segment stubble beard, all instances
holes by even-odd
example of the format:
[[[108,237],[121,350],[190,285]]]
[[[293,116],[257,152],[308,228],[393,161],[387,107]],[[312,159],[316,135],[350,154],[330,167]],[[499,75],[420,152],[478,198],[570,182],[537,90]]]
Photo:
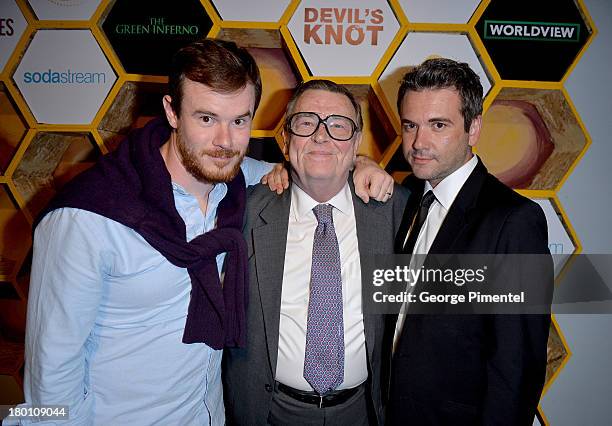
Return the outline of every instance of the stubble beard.
[[[408,154],[407,162],[408,162],[411,168],[414,175],[418,178],[424,180],[437,179],[439,172],[435,167],[431,170],[422,170],[418,164],[414,164],[411,160],[413,155],[429,158],[434,162],[436,162],[436,158],[432,153],[411,150]]]
[[[208,183],[212,184],[228,182],[235,178],[239,171],[245,153],[235,150],[224,149],[196,151],[193,147],[188,146],[185,142],[180,131],[177,131],[177,147],[181,163],[186,170],[197,180],[202,183]],[[205,157],[218,158],[233,158],[234,163],[224,167],[218,167],[212,162],[208,168],[204,166],[203,160]]]
[[[428,153],[427,157],[432,159],[434,167],[429,170],[419,170],[419,165],[414,165],[408,160],[414,175],[419,179],[429,181],[434,186],[441,181],[464,165],[469,159],[464,161],[462,157],[461,160],[455,161],[449,164],[441,163],[438,160],[439,157],[435,154]],[[417,156],[423,157],[423,153],[416,151]],[[411,151],[410,156],[416,152]],[[467,156],[467,150],[466,152],[466,158]]]

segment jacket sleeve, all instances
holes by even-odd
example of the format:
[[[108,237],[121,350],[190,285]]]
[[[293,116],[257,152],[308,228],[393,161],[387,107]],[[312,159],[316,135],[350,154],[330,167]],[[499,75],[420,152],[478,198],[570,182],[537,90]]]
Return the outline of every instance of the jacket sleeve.
[[[534,417],[545,380],[547,353],[547,343],[550,324],[550,315],[542,314],[517,314],[515,315],[490,315],[487,348],[488,353],[486,394],[482,413],[484,425],[532,425]],[[504,222],[497,249],[497,253],[516,254],[530,254],[549,255],[546,220],[542,211],[537,204],[530,202],[521,205],[513,210]],[[553,287],[552,259],[550,264],[543,265],[542,279],[547,281],[540,284]],[[530,279],[528,285],[533,285],[535,281]]]

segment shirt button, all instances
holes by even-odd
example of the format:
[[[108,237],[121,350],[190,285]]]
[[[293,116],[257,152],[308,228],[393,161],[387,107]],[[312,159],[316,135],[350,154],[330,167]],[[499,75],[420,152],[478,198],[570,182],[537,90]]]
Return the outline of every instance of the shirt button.
[[[271,385],[269,384],[265,384],[265,390],[268,392],[272,392],[273,389]]]

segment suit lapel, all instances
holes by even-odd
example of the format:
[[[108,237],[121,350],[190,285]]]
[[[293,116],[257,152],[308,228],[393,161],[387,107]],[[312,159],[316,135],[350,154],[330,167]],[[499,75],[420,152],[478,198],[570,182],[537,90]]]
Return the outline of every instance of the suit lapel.
[[[401,254],[404,250],[404,244],[409,230],[418,208],[423,194],[424,186],[423,181],[416,179],[415,175],[411,175],[404,180],[403,185],[410,190],[410,195],[398,230],[395,238],[394,253]]]
[[[372,284],[365,279],[364,263],[366,258],[373,255],[382,253],[380,249],[380,238],[376,230],[385,229],[388,225],[388,220],[378,212],[375,203],[371,201],[368,205],[364,204],[355,194],[352,179],[349,179],[355,215],[356,227],[360,259],[362,282],[362,298],[365,296],[363,289],[368,285]],[[371,360],[376,337],[377,322],[381,320],[379,315],[368,315],[364,313],[364,330],[368,360]],[[362,308],[364,303],[362,299]]]
[[[458,238],[464,228],[470,221],[470,211],[475,208],[478,197],[487,174],[487,170],[479,158],[478,163],[460,190],[449,210],[430,248],[429,253],[435,254],[452,253],[462,249],[462,247],[455,247]]]
[[[290,204],[291,204],[291,191],[287,190],[280,196],[272,200],[259,214],[260,220],[257,227],[253,227],[253,248],[256,261],[257,283],[265,329],[266,338],[270,367],[274,376],[277,361],[281,298]],[[381,253],[379,248],[380,244],[377,231],[388,226],[388,219],[378,212],[375,204],[366,205],[355,195],[352,177],[349,181],[352,195],[361,265],[366,257]],[[371,315],[364,315],[364,331],[368,356],[371,361],[377,331],[377,316]],[[365,275],[362,267],[362,285],[368,285],[363,283]]]
[[[286,190],[281,196],[275,197],[259,214],[262,224],[253,230],[253,243],[256,262],[257,282],[265,328],[266,338],[271,371],[274,376],[277,360],[281,298],[289,213],[291,201],[291,190]]]
[[[461,253],[465,248],[459,238],[464,230],[470,223],[474,217],[471,213],[476,206],[479,194],[488,171],[478,158],[478,163],[460,190],[452,204],[424,260],[424,265],[431,267],[435,264],[429,254],[452,254]],[[423,290],[421,282],[418,282],[414,290],[415,294]],[[413,305],[407,309],[409,313],[417,313]]]

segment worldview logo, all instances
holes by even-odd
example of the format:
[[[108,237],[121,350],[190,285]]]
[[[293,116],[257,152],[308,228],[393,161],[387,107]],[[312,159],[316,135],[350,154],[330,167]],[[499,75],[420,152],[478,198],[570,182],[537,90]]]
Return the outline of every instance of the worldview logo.
[[[14,33],[14,19],[10,18],[0,18],[0,36],[12,36]]]
[[[484,35],[484,39],[494,39],[548,41],[578,42],[580,34],[580,25],[573,23],[557,23],[514,21],[485,20]]]
[[[25,71],[23,74],[23,82],[29,84],[106,84],[106,74],[103,72],[96,72],[74,71],[70,69],[58,71],[51,69],[35,71]]]
[[[340,45],[347,44],[355,46],[364,44],[374,46],[378,45],[379,33],[384,30],[384,15],[382,9],[358,8],[334,8],[328,7],[318,8],[306,7],[304,11],[304,40],[306,44],[329,45]]]

